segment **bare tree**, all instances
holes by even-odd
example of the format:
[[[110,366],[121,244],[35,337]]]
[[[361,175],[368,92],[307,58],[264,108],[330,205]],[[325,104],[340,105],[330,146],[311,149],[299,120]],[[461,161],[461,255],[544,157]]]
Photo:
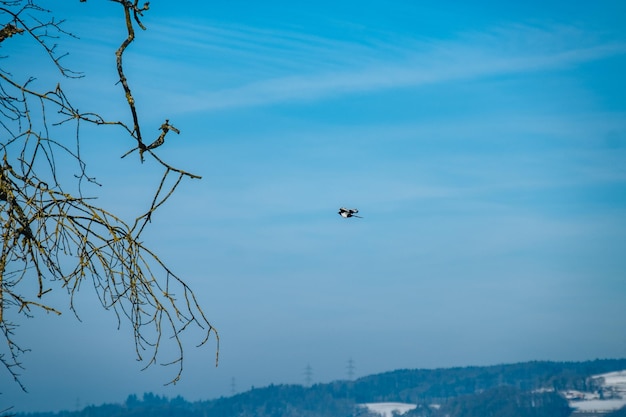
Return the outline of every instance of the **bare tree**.
[[[80,287],[86,282],[93,284],[102,306],[114,312],[119,322],[127,321],[132,325],[136,354],[148,367],[156,363],[163,341],[169,337],[179,353],[175,359],[163,364],[177,366],[170,384],[179,381],[183,368],[183,345],[180,333],[191,327],[199,328],[204,333],[198,345],[205,345],[212,332],[216,338],[216,365],[219,340],[217,333],[206,317],[193,292],[156,254],[143,244],[140,238],[155,211],[171,197],[181,181],[201,177],[172,166],[155,153],[171,132],[180,133],[166,118],[160,126],[152,126],[161,133],[150,139],[144,135],[129,81],[125,74],[123,61],[126,49],[135,41],[135,30],[144,28],[142,17],[149,9],[149,2],[140,5],[138,0],[109,0],[120,5],[120,22],[128,31],[111,60],[116,65],[119,82],[121,105],[127,106],[129,121],[108,120],[96,112],[81,112],[72,105],[60,84],[48,89],[35,88],[34,78],[24,74],[12,74],[2,68],[2,62],[9,62],[10,56],[0,56],[0,231],[2,238],[0,249],[0,330],[7,346],[0,351],[0,361],[12,378],[24,389],[20,376],[24,348],[17,343],[15,336],[19,319],[32,317],[35,309],[61,315],[61,310],[46,301],[46,294],[53,290],[67,291],[70,310],[78,317],[74,301]],[[146,210],[129,222],[98,205],[94,198],[82,194],[87,185],[96,181],[87,175],[87,165],[80,152],[81,128],[86,124],[97,125],[129,138],[133,147],[125,156],[137,151],[139,170],[146,158],[162,168],[162,176],[155,179],[153,196]],[[75,36],[64,30],[64,22],[30,0],[0,0],[0,48],[19,37],[27,37],[32,48],[29,52],[49,61],[63,77],[81,77],[64,65],[56,44],[57,38]],[[66,174],[69,166],[75,167],[69,182]]]

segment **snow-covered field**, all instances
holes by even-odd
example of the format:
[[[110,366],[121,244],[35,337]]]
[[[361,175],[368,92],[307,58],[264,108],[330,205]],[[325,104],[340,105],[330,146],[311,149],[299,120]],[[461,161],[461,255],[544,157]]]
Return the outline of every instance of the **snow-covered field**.
[[[607,412],[616,410],[620,408],[626,404],[626,400],[610,399],[612,400],[586,400],[570,402],[570,406],[576,409],[576,411],[587,412],[597,411],[598,412]]]
[[[578,411],[583,411],[587,412],[591,411],[606,412],[616,410],[626,405],[626,370],[593,376],[594,379],[603,378],[602,387],[603,399],[601,399],[599,393],[575,392],[565,393],[566,397],[577,397],[578,399],[573,398],[569,400],[569,405]]]
[[[393,417],[393,412],[395,411],[399,414],[403,414],[410,410],[417,408],[416,404],[398,403],[388,402],[390,403],[366,403],[361,405],[367,408],[371,412],[377,413],[384,417]]]

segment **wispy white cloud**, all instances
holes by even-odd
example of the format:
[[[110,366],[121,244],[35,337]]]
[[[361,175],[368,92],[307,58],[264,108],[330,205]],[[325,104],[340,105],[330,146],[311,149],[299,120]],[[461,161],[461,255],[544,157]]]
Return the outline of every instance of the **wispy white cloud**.
[[[207,54],[204,72],[206,79],[219,80],[220,61],[225,60],[242,68],[238,73],[238,80],[224,78],[223,88],[216,82],[199,83],[194,92],[172,93],[180,111],[213,110],[317,99],[359,92],[370,92],[508,74],[552,70],[626,53],[626,43],[606,42],[570,27],[541,28],[517,25],[513,25],[482,33],[461,34],[457,39],[445,41],[403,38],[390,36],[385,38],[336,40],[298,33],[260,31],[248,28],[221,29],[194,27],[195,39],[190,41],[196,54]]]
[[[136,92],[159,100],[149,100],[159,113],[220,110],[324,99],[355,93],[374,92],[454,81],[559,69],[603,58],[626,53],[626,42],[605,41],[602,37],[567,26],[542,27],[514,24],[494,28],[487,31],[458,34],[454,39],[428,39],[388,33],[362,33],[341,38],[303,31],[176,21],[163,22],[150,22],[148,31],[139,33],[125,63],[131,73]],[[120,35],[89,33],[89,26],[102,25],[91,18],[75,30],[89,42],[88,49],[79,46],[74,56],[83,57],[79,70],[86,69],[91,81],[101,76],[106,82],[91,83],[95,86],[105,86],[98,93],[104,96],[114,81],[112,71],[101,75],[102,61],[95,64],[94,56],[113,61],[112,51],[118,46]]]

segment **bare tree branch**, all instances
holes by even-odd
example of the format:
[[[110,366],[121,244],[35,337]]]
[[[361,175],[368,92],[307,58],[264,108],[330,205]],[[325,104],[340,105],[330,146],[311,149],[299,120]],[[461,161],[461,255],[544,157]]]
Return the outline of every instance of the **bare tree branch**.
[[[0,67],[0,197],[0,231],[2,238],[0,249],[0,330],[7,346],[6,351],[0,351],[0,362],[20,387],[21,357],[27,350],[15,343],[16,317],[32,318],[34,309],[61,315],[61,310],[47,303],[45,296],[51,291],[64,289],[69,297],[69,308],[79,317],[74,301],[82,284],[91,282],[103,308],[114,311],[119,323],[126,321],[132,325],[136,356],[148,367],[158,362],[163,341],[171,339],[178,352],[176,359],[165,362],[178,368],[170,383],[176,383],[182,375],[184,352],[181,333],[192,326],[204,332],[198,346],[206,344],[213,333],[216,339],[216,365],[220,339],[190,287],[139,239],[157,209],[170,199],[182,181],[201,177],[167,163],[155,153],[170,132],[181,133],[166,119],[158,129],[161,133],[146,146],[136,105],[123,65],[124,52],[135,40],[135,27],[146,29],[141,20],[150,3],[139,6],[138,1],[112,0],[122,6],[127,35],[115,53],[115,63],[132,124],[107,119],[96,112],[79,112],[70,102],[59,83],[48,91],[35,89],[32,76],[22,83]],[[81,125],[85,123],[115,129],[135,142],[136,146],[124,156],[138,149],[141,163],[148,156],[163,169],[148,209],[129,223],[110,211],[93,203],[94,199],[84,196],[81,185],[84,181],[97,184],[87,173],[87,164],[80,154]],[[64,55],[57,52],[56,38],[73,35],[62,28],[63,21],[56,21],[48,11],[27,0],[0,0],[0,44],[11,42],[12,37],[28,35],[32,41],[32,48],[53,63],[62,77],[80,77],[80,73],[69,70],[60,63]],[[61,173],[58,164],[60,160],[72,162],[76,169],[74,185],[67,183],[65,162]],[[75,124],[74,137],[68,138],[60,129],[68,124]],[[48,121],[48,115],[55,115],[55,121]]]

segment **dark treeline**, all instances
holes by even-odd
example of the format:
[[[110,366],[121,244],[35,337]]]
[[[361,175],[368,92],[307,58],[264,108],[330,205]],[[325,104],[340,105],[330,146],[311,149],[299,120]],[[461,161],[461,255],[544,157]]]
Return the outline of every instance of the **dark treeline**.
[[[453,399],[445,403],[440,410],[434,413],[418,412],[412,416],[432,416],[497,417],[511,416],[518,417],[568,417],[572,412],[566,400],[556,392],[542,392],[524,391],[511,386],[501,386],[471,395],[464,395]]]
[[[365,377],[352,381],[338,381],[306,387],[299,385],[272,385],[231,396],[205,401],[189,402],[181,397],[170,399],[149,393],[142,396],[130,395],[124,403],[90,406],[80,411],[71,412],[18,414],[18,417],[132,417],[136,416],[161,417],[345,417],[353,416],[369,417],[367,411],[357,404],[369,402],[403,402],[417,404],[418,408],[407,413],[405,417],[481,417],[496,416],[519,417],[568,417],[572,411],[559,391],[569,390],[594,391],[598,388],[591,376],[608,372],[626,369],[626,359],[607,359],[582,362],[554,362],[540,361],[505,365],[424,370],[399,370]],[[626,410],[621,410],[604,417],[626,417]]]
[[[596,388],[590,378],[592,375],[625,369],[626,359],[600,360],[581,362],[559,362],[537,361],[514,364],[482,367],[465,367],[428,370],[401,370],[365,377],[354,382],[353,387],[356,402],[387,401],[397,401],[411,403],[420,403],[424,401],[439,401],[467,394],[472,394],[503,385],[515,387],[523,391],[535,390],[543,388],[561,391],[571,389],[586,391],[592,391]]]

